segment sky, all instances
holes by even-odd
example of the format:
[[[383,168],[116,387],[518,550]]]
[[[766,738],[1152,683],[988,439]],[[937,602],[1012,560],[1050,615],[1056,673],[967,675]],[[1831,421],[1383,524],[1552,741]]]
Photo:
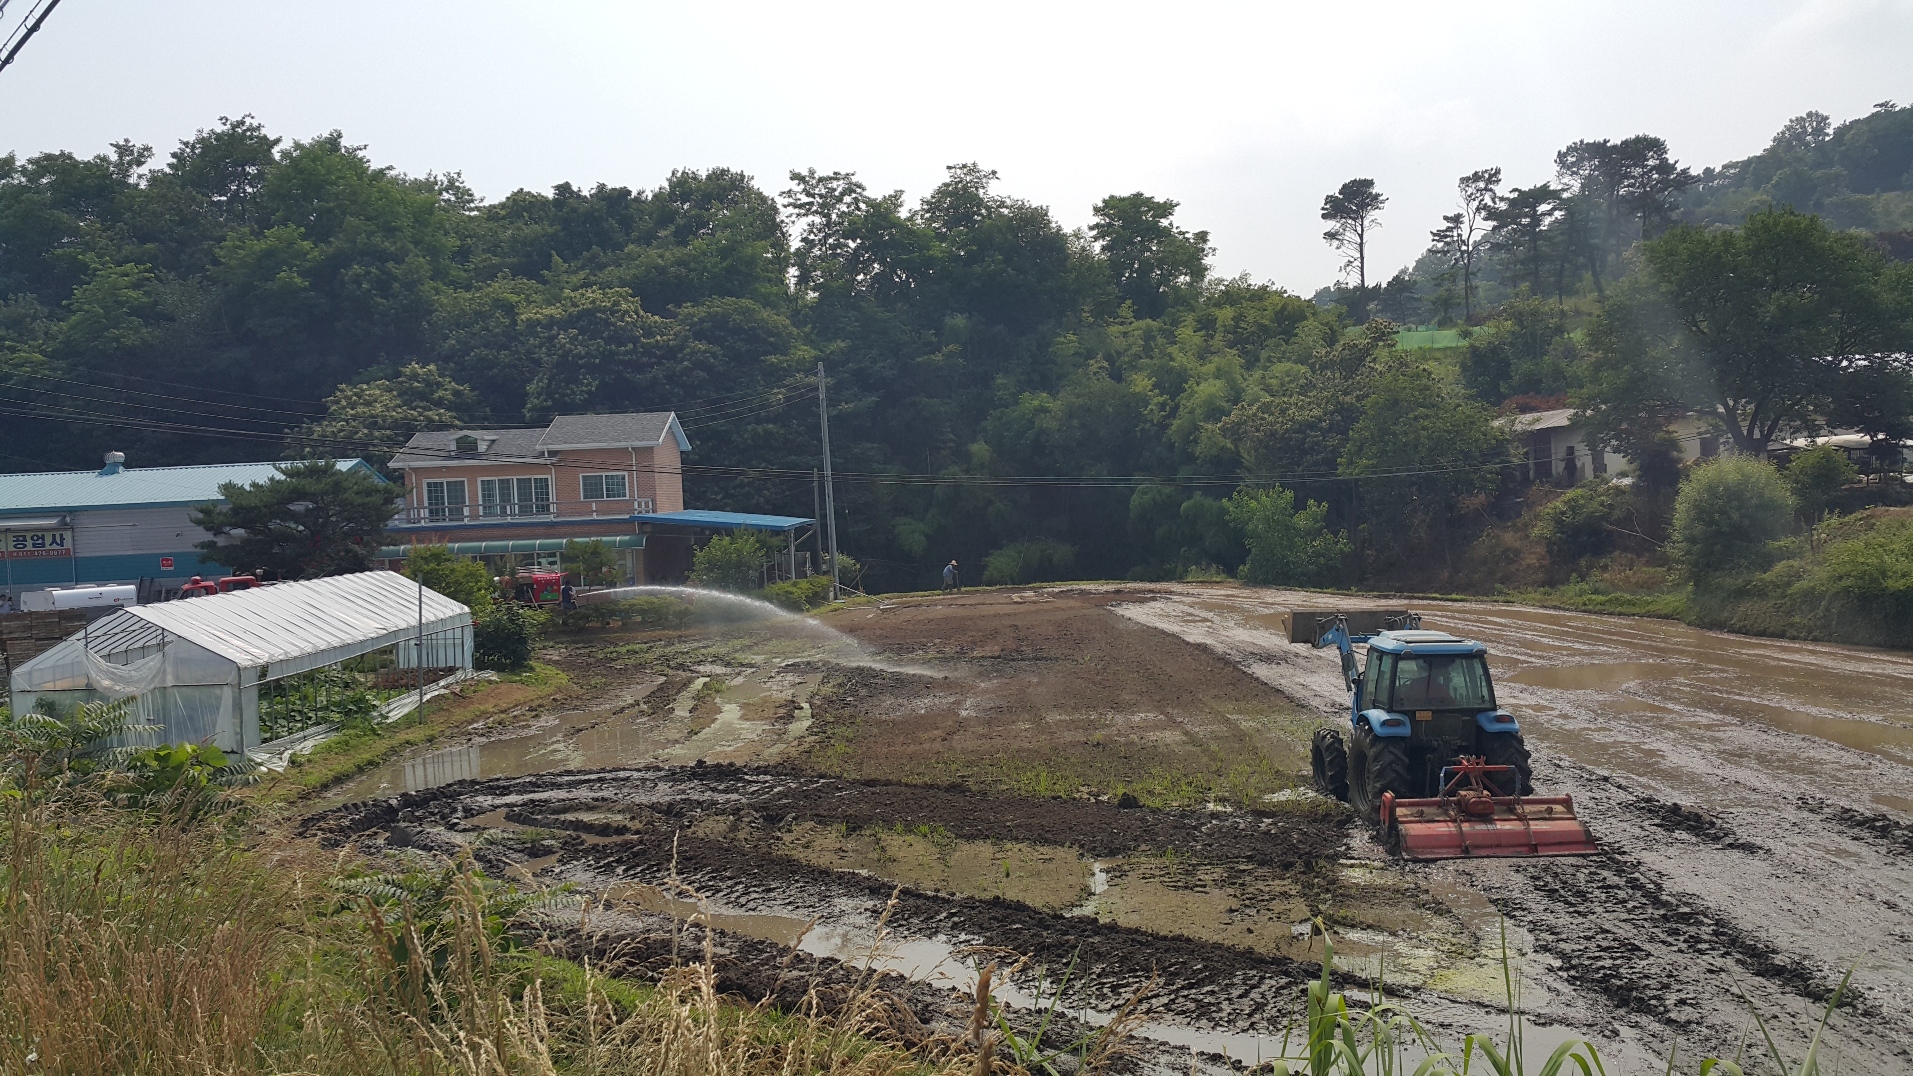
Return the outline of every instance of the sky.
[[[998,191],[1048,206],[1066,227],[1083,226],[1100,197],[1138,191],[1179,202],[1178,223],[1210,232],[1216,270],[1309,293],[1336,279],[1340,258],[1322,242],[1321,198],[1349,177],[1372,177],[1390,200],[1370,249],[1371,276],[1413,261],[1454,201],[1457,176],[1497,164],[1517,186],[1550,179],[1554,152],[1574,139],[1659,134],[1695,170],[1760,151],[1785,119],[1811,109],[1851,119],[1883,100],[1913,101],[1913,0],[1603,0],[1596,2],[1041,3],[519,3],[332,0],[328,3],[65,0],[0,80],[0,152],[97,151],[123,137],[166,151],[223,115],[255,114],[273,133],[301,139],[337,128],[379,163],[412,174],[456,172],[485,200],[565,182],[652,188],[674,168],[737,167],[777,194],[791,169],[853,170],[873,189],[922,196],[952,163],[974,161],[1001,174]],[[4,17],[10,28],[33,0],[10,0]]]

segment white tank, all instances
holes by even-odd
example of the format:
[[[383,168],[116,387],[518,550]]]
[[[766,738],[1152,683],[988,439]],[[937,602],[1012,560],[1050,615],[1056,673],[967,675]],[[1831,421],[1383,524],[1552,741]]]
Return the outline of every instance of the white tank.
[[[137,586],[130,584],[83,586],[24,593],[20,598],[23,611],[45,611],[138,605]]]

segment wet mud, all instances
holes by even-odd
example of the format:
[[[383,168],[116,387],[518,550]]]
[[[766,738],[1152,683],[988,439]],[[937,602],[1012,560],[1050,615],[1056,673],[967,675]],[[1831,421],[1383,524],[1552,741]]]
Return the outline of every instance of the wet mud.
[[[1669,623],[1490,605],[1413,602],[1426,624],[1488,643],[1501,705],[1517,713],[1535,758],[1538,791],[1571,794],[1605,853],[1592,859],[1406,866],[1408,877],[1461,885],[1482,895],[1534,942],[1524,949],[1528,981],[1549,990],[1545,1007],[1585,1029],[1680,1046],[1686,1056],[1737,1050],[1755,1004],[1785,1044],[1800,1052],[1837,984],[1851,968],[1854,980],[1827,1030],[1843,1072],[1913,1072],[1913,872],[1906,856],[1913,788],[1912,658],[1900,653],[1724,635]],[[1283,643],[1267,625],[1267,608],[1321,597],[1217,587],[1171,592],[1117,611],[1188,641],[1209,645],[1330,720],[1346,720],[1333,662],[1307,647]]]
[[[975,962],[1026,956],[1052,969],[1079,962],[1070,1001],[1088,1027],[1152,981],[1144,1067],[1188,1072],[1189,1049],[1250,1061],[1292,1021],[1323,953],[1314,917],[1334,933],[1337,973],[1356,997],[1384,983],[1445,1039],[1505,1026],[1502,938],[1530,1024],[1529,1053],[1577,1035],[1597,1040],[1612,1072],[1660,1071],[1673,1044],[1684,1057],[1737,1053],[1756,1005],[1784,1047],[1799,1051],[1848,968],[1854,981],[1828,1029],[1822,1062],[1853,1074],[1913,1072],[1913,731],[1906,707],[1913,660],[1902,654],[1724,636],[1668,624],[1508,607],[1414,603],[1434,626],[1487,641],[1503,705],[1521,715],[1541,792],[1570,794],[1604,850],[1597,858],[1409,864],[1391,858],[1344,811],[1306,790],[1306,736],[1318,723],[1347,719],[1336,661],[1278,635],[1280,609],[1322,598],[1226,586],[1132,584],[910,600],[849,608],[784,639],[570,641],[550,654],[581,687],[565,705],[363,777],[307,822],[311,836],[368,849],[470,850],[491,870],[604,898],[591,930],[562,940],[646,973],[709,923],[726,990],[794,1005],[809,982],[843,997],[867,962],[897,995],[899,1035],[934,1034],[963,1018]],[[882,957],[869,959],[881,920],[888,932]]]

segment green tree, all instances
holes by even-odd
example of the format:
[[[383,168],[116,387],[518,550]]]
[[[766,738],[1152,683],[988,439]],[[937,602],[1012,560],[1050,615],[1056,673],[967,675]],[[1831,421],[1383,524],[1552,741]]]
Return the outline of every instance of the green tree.
[[[1496,167],[1473,172],[1460,178],[1457,184],[1461,209],[1443,217],[1443,227],[1431,232],[1432,249],[1460,273],[1465,322],[1472,322],[1476,267],[1492,215],[1502,200],[1498,190],[1503,171]]]
[[[1191,297],[1206,278],[1211,251],[1208,231],[1187,232],[1172,222],[1178,203],[1137,192],[1129,195],[1111,195],[1095,205],[1089,232],[1105,259],[1119,298],[1130,305],[1137,318],[1157,318],[1186,297]]]
[[[1489,238],[1491,248],[1497,252],[1512,277],[1527,284],[1532,295],[1543,295],[1544,274],[1556,256],[1552,248],[1558,245],[1550,230],[1561,214],[1562,192],[1550,184],[1542,183],[1531,187],[1512,189],[1487,212],[1494,226]],[[1562,289],[1557,288],[1557,303],[1564,300]]]
[[[441,373],[437,365],[404,365],[397,377],[341,387],[326,400],[326,418],[303,426],[293,435],[293,452],[313,459],[348,451],[381,467],[413,434],[425,430],[455,429],[482,409],[474,392]]]
[[[1825,515],[1829,502],[1842,489],[1858,480],[1859,472],[1844,450],[1824,443],[1797,454],[1789,463],[1783,473],[1788,487],[1808,527],[1816,526]]]
[[[1615,450],[1632,462],[1643,489],[1670,490],[1679,482],[1679,446],[1669,427],[1674,420],[1690,410],[1690,402],[1700,397],[1689,365],[1683,362],[1676,345],[1677,327],[1669,313],[1642,284],[1630,282],[1610,293],[1589,321],[1587,358],[1577,369],[1570,399],[1593,447]]]
[[[1396,358],[1383,367],[1363,405],[1362,414],[1351,431],[1341,461],[1341,474],[1360,481],[1361,524],[1388,542],[1388,551],[1400,562],[1418,539],[1433,542],[1447,564],[1452,564],[1452,521],[1464,497],[1491,494],[1499,485],[1499,469],[1511,460],[1507,438],[1489,409],[1459,392],[1445,377],[1423,364]]]
[[[1345,536],[1328,530],[1326,503],[1307,503],[1298,511],[1294,493],[1288,489],[1238,490],[1227,502],[1229,519],[1243,537],[1248,553],[1239,574],[1245,581],[1259,585],[1318,586],[1331,584],[1340,578],[1351,548]]]
[[[465,605],[476,614],[481,613],[491,605],[497,585],[484,564],[458,557],[445,545],[410,546],[403,574],[422,583],[428,588]]]
[[[1764,460],[1743,456],[1725,456],[1697,469],[1681,486],[1675,505],[1671,546],[1690,579],[1699,584],[1730,574],[1765,569],[1772,561],[1770,545],[1788,534],[1795,509],[1793,497],[1781,475]]]
[[[757,535],[747,531],[739,531],[732,534],[715,536],[694,554],[689,580],[695,586],[747,594],[759,589],[767,559],[766,543]]]
[[[1597,291],[1604,294],[1604,274],[1636,240],[1651,236],[1657,227],[1674,218],[1677,196],[1697,180],[1690,171],[1671,159],[1664,139],[1644,134],[1621,140],[1583,140],[1572,143],[1556,154],[1557,176],[1572,189],[1577,206],[1570,213],[1569,223],[1585,230],[1585,240],[1577,245],[1583,253]]]
[[[1366,289],[1366,246],[1369,233],[1380,227],[1379,214],[1388,202],[1387,196],[1378,191],[1372,178],[1356,178],[1347,181],[1335,192],[1325,196],[1320,215],[1322,220],[1331,222],[1331,227],[1322,235],[1326,243],[1345,256],[1342,268],[1345,275],[1352,268],[1355,272],[1357,289]]]
[[[617,582],[615,575],[618,565],[618,556],[603,540],[591,539],[587,540],[567,539],[561,554],[561,563],[567,572],[571,573],[580,585],[607,586]]]
[[[1755,214],[1739,229],[1705,230],[1683,225],[1644,245],[1644,261],[1661,297],[1669,304],[1683,332],[1683,342],[1705,387],[1706,404],[1742,453],[1761,455],[1782,429],[1812,424],[1839,394],[1842,382],[1875,365],[1879,356],[1905,350],[1912,332],[1908,302],[1913,293],[1913,271],[1890,265],[1878,249],[1860,237],[1831,231],[1824,220],[1787,209]]]
[[[315,460],[282,464],[278,476],[248,485],[225,483],[219,490],[226,503],[195,507],[191,520],[215,537],[197,545],[212,560],[244,571],[259,566],[294,579],[365,571],[385,535],[385,527],[397,508],[396,489],[363,467],[341,468],[335,460]]]

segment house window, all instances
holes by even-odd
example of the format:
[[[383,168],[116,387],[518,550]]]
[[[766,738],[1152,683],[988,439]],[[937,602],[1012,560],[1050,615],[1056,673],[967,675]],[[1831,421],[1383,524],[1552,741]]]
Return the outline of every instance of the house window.
[[[548,515],[552,512],[550,478],[532,477],[479,479],[481,515],[489,517]]]
[[[628,499],[629,495],[627,474],[623,473],[605,473],[581,475],[581,488],[582,500],[588,501]]]
[[[424,481],[425,516],[430,521],[464,520],[467,501],[467,486],[465,480]]]

